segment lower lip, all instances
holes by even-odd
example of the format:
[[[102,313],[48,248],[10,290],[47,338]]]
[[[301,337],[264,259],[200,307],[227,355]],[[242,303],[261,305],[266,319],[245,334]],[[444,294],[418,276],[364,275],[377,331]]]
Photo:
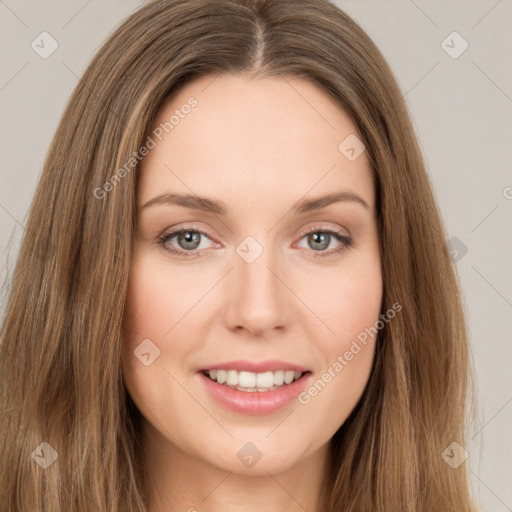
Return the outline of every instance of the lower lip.
[[[257,391],[253,392],[248,392],[240,391],[218,383],[201,373],[198,374],[211,396],[228,409],[239,413],[256,415],[269,414],[277,411],[291,403],[304,388],[308,379],[311,374],[308,372],[302,375],[299,379],[290,384],[282,386],[274,390],[261,392]]]

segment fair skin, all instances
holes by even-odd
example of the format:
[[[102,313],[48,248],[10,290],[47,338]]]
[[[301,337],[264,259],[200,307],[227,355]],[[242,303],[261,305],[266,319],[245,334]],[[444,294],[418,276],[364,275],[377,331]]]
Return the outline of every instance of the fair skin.
[[[123,367],[129,393],[144,417],[143,443],[148,477],[151,483],[151,512],[205,511],[214,512],[275,512],[316,511],[331,439],[358,402],[368,381],[374,354],[374,337],[306,405],[295,399],[277,412],[255,415],[228,410],[207,392],[197,370],[206,366],[238,359],[260,361],[276,359],[309,368],[307,390],[346,352],[359,334],[378,320],[382,297],[382,279],[373,180],[365,153],[351,162],[337,148],[348,135],[358,133],[352,121],[326,93],[305,80],[294,78],[252,78],[222,75],[203,77],[189,84],[161,108],[151,130],[170,118],[192,95],[199,103],[152,149],[140,165],[137,188],[137,217],[125,318],[127,338],[123,347]],[[204,197],[223,202],[227,210],[225,215],[186,208],[175,204],[143,205],[155,197],[169,192]],[[296,213],[294,203],[342,191],[353,193],[366,203],[348,199],[317,210]],[[236,249],[248,236],[256,240],[264,251],[249,264]],[[185,226],[206,231],[208,236],[196,234],[198,244],[177,235],[158,245],[158,237]],[[148,338],[161,352],[147,367],[133,353]],[[244,465],[236,453],[250,441],[263,456],[251,467]],[[326,228],[351,238],[351,247],[325,234]],[[168,252],[165,248],[197,253],[188,259]]]

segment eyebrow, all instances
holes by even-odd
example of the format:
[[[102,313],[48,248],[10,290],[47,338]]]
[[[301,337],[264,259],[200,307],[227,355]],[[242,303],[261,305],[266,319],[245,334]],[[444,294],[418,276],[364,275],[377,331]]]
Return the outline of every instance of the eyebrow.
[[[143,208],[159,205],[176,205],[195,210],[221,215],[225,215],[229,212],[227,206],[224,202],[204,197],[200,197],[195,195],[187,194],[166,193],[154,197],[143,205]],[[343,191],[311,199],[305,199],[301,200],[293,206],[294,213],[304,213],[319,210],[337,202],[353,202],[361,205],[370,212],[372,209],[364,199],[354,193],[347,191]]]

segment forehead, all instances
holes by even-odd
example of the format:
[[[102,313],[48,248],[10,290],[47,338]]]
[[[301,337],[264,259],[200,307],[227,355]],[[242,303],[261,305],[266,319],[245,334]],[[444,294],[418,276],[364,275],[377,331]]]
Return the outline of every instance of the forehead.
[[[248,78],[232,75],[204,76],[184,87],[161,107],[149,131],[156,145],[141,162],[137,195],[139,206],[159,194],[170,191],[218,198],[228,205],[248,205],[262,201],[272,208],[272,203],[296,202],[304,196],[311,197],[335,190],[348,190],[363,196],[370,206],[374,201],[373,181],[364,152],[351,162],[338,147],[348,137],[358,136],[356,127],[350,118],[326,92],[306,80],[289,77],[267,78]]]

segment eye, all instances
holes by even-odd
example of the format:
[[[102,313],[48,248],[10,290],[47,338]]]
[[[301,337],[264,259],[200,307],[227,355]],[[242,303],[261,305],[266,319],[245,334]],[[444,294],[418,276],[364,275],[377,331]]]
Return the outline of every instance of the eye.
[[[202,238],[207,238],[211,240],[210,235],[205,231],[189,226],[182,226],[181,228],[162,235],[158,237],[157,242],[166,251],[179,257],[187,258],[199,256],[200,251],[209,247],[201,247]],[[307,242],[314,252],[313,257],[329,257],[342,251],[348,247],[352,246],[352,240],[350,237],[330,228],[325,228],[320,226],[316,226],[303,235],[300,240],[307,238]],[[339,245],[337,248],[326,251],[333,241],[337,241]],[[172,239],[176,239],[176,245],[171,243]]]
[[[352,246],[352,239],[346,235],[330,228],[324,228],[320,226],[316,226],[303,235],[301,239],[306,238],[306,242],[314,251],[313,257],[328,257],[338,253]],[[333,241],[337,241],[339,245],[337,248],[326,251]]]
[[[186,257],[198,256],[197,251],[200,249],[205,249],[205,247],[201,247],[201,238],[203,237],[210,238],[208,233],[199,229],[187,226],[184,226],[177,230],[162,235],[158,237],[158,244],[162,246],[169,253],[174,254],[180,257]],[[175,238],[178,245],[178,249],[174,245],[169,245],[171,240]]]

